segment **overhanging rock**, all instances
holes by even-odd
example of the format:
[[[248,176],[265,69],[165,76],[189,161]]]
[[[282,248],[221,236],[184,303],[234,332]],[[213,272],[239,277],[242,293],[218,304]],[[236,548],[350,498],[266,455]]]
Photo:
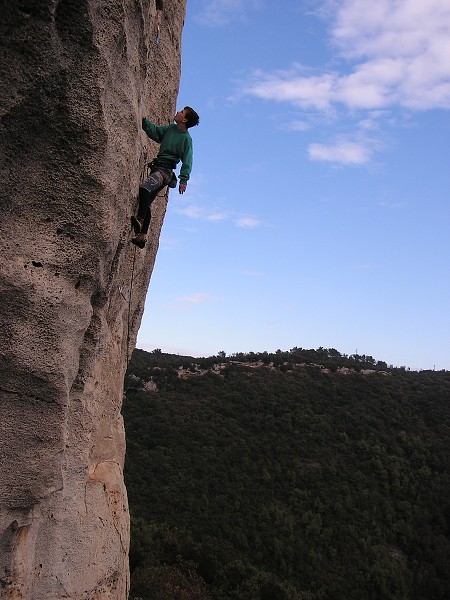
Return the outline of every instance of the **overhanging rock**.
[[[141,130],[141,116],[149,116],[157,123],[169,123],[174,113],[180,74],[181,33],[185,14],[185,0],[104,1],[100,0],[1,0],[1,89],[0,231],[3,256],[0,268],[1,309],[0,314],[0,598],[47,599],[126,599],[128,591],[129,514],[122,473],[125,449],[121,408],[124,372],[137,335],[167,202],[164,193],[155,201],[148,249],[143,253],[130,244],[130,219],[137,202],[137,191],[145,160],[145,144],[151,158],[156,149]]]

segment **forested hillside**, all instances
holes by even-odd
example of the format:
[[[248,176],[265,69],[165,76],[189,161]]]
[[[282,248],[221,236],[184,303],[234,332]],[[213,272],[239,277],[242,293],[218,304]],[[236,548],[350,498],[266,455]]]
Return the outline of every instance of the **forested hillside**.
[[[201,359],[135,351],[125,383],[126,397],[123,408],[127,434],[126,480],[132,517],[132,545],[130,557],[132,582],[130,598],[146,600],[367,600],[426,600],[450,598],[450,372],[414,372],[392,368],[369,357],[346,357],[333,350],[304,350],[296,348],[288,352],[219,356]]]

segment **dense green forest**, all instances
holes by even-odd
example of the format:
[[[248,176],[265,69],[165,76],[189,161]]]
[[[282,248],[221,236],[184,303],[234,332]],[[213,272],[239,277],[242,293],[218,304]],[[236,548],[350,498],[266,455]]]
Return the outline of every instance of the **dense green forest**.
[[[226,358],[225,353],[202,359],[135,350],[125,381],[124,415],[127,438],[125,474],[132,520],[130,564],[132,574],[130,599],[151,600],[434,600],[450,598],[450,372],[396,370],[368,356],[345,356],[333,349],[306,350],[295,348],[287,352],[238,354]]]

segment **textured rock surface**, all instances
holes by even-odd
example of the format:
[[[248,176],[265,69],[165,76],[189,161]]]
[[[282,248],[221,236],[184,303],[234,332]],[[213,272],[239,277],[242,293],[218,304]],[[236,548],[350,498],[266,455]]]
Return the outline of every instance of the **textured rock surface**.
[[[143,172],[145,144],[151,157],[155,151],[140,128],[142,115],[152,116],[157,123],[169,123],[175,109],[180,73],[180,43],[186,0],[75,0],[1,0],[1,97],[0,224],[2,255],[0,270],[1,309],[0,314],[0,598],[36,600],[126,598],[128,585],[129,516],[122,472],[125,448],[121,408],[124,370],[139,327],[166,206],[164,193],[154,204],[150,247],[143,253],[130,244],[129,217],[135,209],[139,180]]]

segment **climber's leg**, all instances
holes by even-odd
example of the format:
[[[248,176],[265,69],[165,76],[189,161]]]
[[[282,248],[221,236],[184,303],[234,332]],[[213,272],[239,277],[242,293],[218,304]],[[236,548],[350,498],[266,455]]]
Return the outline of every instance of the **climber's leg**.
[[[139,205],[137,217],[131,217],[131,221],[136,237],[131,240],[137,247],[143,248],[146,242],[151,218],[151,205],[160,190],[167,185],[172,175],[172,171],[167,171],[153,170],[149,178],[139,186]]]
[[[147,214],[144,220],[142,225],[141,230],[142,235],[147,236],[150,224],[151,218],[151,206],[150,206],[147,212]]]
[[[139,186],[139,208],[137,217],[139,221],[143,222],[151,204],[156,196],[158,191],[166,184],[166,179],[162,171],[154,170],[148,179]]]
[[[138,216],[131,219],[134,231],[139,240],[146,240],[151,218],[151,204],[157,196],[159,189],[149,193],[144,187],[140,187],[139,192],[139,203]]]

